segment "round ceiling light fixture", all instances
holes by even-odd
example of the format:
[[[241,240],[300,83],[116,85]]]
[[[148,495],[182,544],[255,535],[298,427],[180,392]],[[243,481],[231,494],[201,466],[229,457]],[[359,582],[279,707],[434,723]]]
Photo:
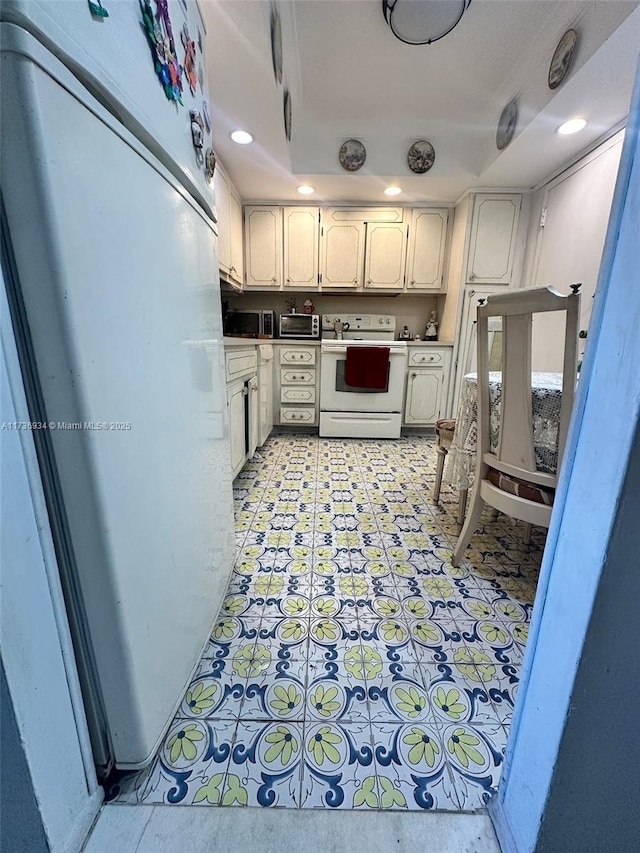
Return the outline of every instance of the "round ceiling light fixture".
[[[394,196],[399,195],[402,191],[401,187],[395,186],[389,186],[384,190],[384,194],[388,196]]]
[[[578,132],[585,128],[588,122],[583,118],[575,118],[565,122],[558,127],[556,131],[559,135],[570,135]]]
[[[301,185],[296,188],[299,194],[305,195],[309,195],[315,193],[315,188],[309,185]]]
[[[230,133],[231,140],[240,145],[245,145],[249,144],[253,142],[253,136],[248,132],[244,130],[236,130]]]
[[[396,37],[404,43],[415,45],[430,44],[442,38],[454,29],[470,4],[472,0],[382,0],[383,14],[387,23]]]

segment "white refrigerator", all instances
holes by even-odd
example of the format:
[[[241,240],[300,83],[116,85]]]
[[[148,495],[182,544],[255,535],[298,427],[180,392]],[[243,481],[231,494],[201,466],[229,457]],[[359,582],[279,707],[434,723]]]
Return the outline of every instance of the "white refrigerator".
[[[178,59],[185,58],[181,34],[185,22],[193,41],[200,80],[194,94],[183,79],[183,105],[168,99],[154,64],[138,0],[104,0],[108,17],[92,14],[87,0],[8,0],[0,5],[2,260],[38,452],[97,765],[105,772],[112,766],[137,770],[151,760],[173,715],[205,645],[231,570],[234,553],[232,498],[213,191],[192,141],[190,109],[204,114],[206,97],[205,28],[194,0],[149,4],[170,16]],[[205,149],[212,138],[203,121]]]

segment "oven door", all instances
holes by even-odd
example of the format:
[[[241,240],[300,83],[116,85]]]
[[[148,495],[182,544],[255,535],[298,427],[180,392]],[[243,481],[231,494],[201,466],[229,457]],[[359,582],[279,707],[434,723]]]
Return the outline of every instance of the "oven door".
[[[351,389],[344,382],[344,366],[346,358],[347,346],[375,346],[371,341],[327,342],[322,344],[321,363],[320,410],[330,412],[370,412],[374,413],[393,412],[402,412],[407,358],[406,346],[399,347],[395,344],[390,346],[388,387],[386,391],[360,391]]]

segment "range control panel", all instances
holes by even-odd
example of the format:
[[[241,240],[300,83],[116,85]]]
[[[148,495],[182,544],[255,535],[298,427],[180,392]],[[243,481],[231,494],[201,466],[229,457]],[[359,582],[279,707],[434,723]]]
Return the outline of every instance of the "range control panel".
[[[394,333],[396,326],[396,320],[394,315],[357,314],[326,314],[322,316],[322,330],[334,330],[336,321],[340,321],[348,326],[350,331],[382,331]]]

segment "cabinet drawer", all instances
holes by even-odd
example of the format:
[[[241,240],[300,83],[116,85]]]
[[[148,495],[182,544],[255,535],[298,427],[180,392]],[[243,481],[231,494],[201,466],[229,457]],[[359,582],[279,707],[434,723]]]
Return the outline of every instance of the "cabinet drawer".
[[[315,385],[315,381],[316,375],[314,370],[287,368],[282,368],[280,381],[282,385]]]
[[[281,407],[280,414],[280,420],[282,424],[291,423],[304,423],[313,424],[315,420],[315,408],[297,408]]]
[[[298,387],[292,386],[290,387],[281,387],[281,402],[286,403],[315,403],[315,387]]]
[[[409,365],[422,366],[441,366],[445,363],[446,351],[428,348],[423,348],[418,350],[411,350],[409,353]]]
[[[254,348],[254,351],[228,352],[225,356],[226,380],[228,382],[247,374],[255,373],[257,369],[257,354]]]
[[[314,348],[288,347],[281,347],[280,354],[280,364],[298,364],[315,365],[316,352]]]

